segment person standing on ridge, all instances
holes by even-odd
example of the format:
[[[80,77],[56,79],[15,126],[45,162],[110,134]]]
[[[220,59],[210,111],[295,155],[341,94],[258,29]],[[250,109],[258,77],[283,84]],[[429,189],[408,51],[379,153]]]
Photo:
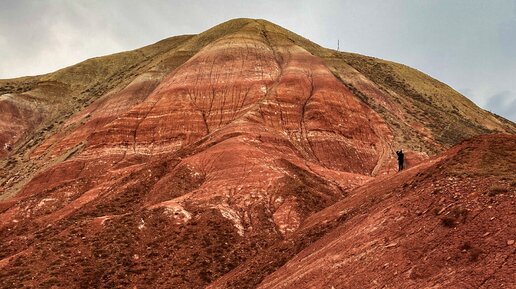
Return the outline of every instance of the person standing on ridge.
[[[401,171],[404,167],[404,154],[401,149],[400,151],[396,151],[397,156],[398,160],[398,171]]]

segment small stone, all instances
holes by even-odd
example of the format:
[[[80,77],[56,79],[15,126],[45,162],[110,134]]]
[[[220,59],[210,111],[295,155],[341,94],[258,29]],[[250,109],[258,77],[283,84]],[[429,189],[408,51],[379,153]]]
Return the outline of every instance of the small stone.
[[[485,237],[489,235],[490,233],[491,232],[487,232],[483,234],[482,237]]]
[[[391,243],[385,246],[387,248],[395,247],[397,244],[398,243],[394,242],[392,243]]]
[[[515,240],[508,240],[507,243],[507,245],[511,246],[512,245],[515,243]]]

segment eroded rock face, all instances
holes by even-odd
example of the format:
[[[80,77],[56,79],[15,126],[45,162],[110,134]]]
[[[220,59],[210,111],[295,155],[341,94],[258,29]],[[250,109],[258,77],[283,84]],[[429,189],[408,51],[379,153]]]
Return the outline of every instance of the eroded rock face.
[[[426,137],[420,143],[434,143],[445,148],[425,128],[406,119],[405,111],[393,95],[350,66],[330,66],[327,58],[334,54],[268,22],[243,19],[226,23],[197,36],[187,37],[139,67],[143,67],[123,88],[110,90],[62,122],[33,148],[20,147],[29,174],[12,173],[2,182],[4,192],[16,192],[16,196],[0,202],[0,261],[2,285],[50,286],[67,284],[104,288],[119,286],[191,288],[204,287],[224,275],[216,285],[236,275],[256,286],[265,276],[243,275],[235,268],[253,260],[261,264],[261,253],[275,248],[288,251],[287,246],[311,216],[347,197],[350,192],[377,177],[391,174],[397,171],[392,149],[399,145],[399,128],[393,126],[392,116]],[[428,159],[428,152],[407,149],[410,168]],[[1,135],[15,142],[5,124]],[[311,243],[320,234],[316,231],[309,239]],[[377,107],[362,98],[368,95]],[[380,106],[389,113],[378,112]],[[72,266],[75,274],[67,274]]]
[[[31,133],[35,126],[34,124],[38,123],[46,112],[44,108],[36,108],[31,101],[20,94],[4,94],[0,96],[0,127],[2,128],[0,131],[0,156],[2,157],[6,156],[14,150],[16,146],[16,143],[25,137],[27,133]]]

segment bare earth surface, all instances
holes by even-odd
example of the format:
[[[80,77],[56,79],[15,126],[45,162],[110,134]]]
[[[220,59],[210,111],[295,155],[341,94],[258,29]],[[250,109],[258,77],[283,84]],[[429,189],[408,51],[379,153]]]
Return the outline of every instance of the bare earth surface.
[[[8,288],[338,288],[515,288],[516,275],[515,253],[516,125],[481,109],[449,87],[411,68],[379,59],[325,49],[293,33],[264,20],[234,19],[200,34],[173,37],[133,51],[92,59],[46,75],[0,81],[0,287]],[[397,174],[394,150],[404,148],[408,169]]]

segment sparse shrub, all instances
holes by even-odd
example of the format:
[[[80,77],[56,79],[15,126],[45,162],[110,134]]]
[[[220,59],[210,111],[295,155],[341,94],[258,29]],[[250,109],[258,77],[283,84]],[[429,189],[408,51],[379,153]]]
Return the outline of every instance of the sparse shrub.
[[[460,250],[464,252],[467,252],[469,256],[468,257],[469,261],[474,262],[478,260],[483,251],[480,249],[474,246],[468,241],[467,242],[460,246]]]
[[[469,260],[473,262],[477,261],[482,253],[482,249],[481,251],[479,248],[473,248],[468,252],[470,252],[469,256]]]
[[[468,213],[468,210],[459,206],[452,208],[451,214],[452,214],[458,218],[461,222],[464,222]]]
[[[208,283],[212,281],[211,279],[211,275],[210,272],[206,271],[207,270],[202,270],[199,274],[200,277],[203,282]]]
[[[464,223],[466,219],[468,212],[468,210],[459,206],[456,206],[445,216],[442,217],[441,220],[442,225],[449,228],[454,227],[460,223]]]
[[[24,257],[19,257],[17,258],[12,261],[11,262],[12,266],[16,267],[24,265],[23,258]]]
[[[50,288],[54,286],[56,286],[60,284],[59,280],[57,278],[51,277],[40,284],[41,288]]]
[[[442,192],[442,188],[435,188],[432,192],[432,194],[437,194],[441,192]]]
[[[471,172],[463,172],[462,175],[463,178],[471,178],[475,177],[475,174]]]
[[[441,219],[441,223],[446,227],[455,227],[456,223],[456,221],[453,217],[449,216],[446,216]]]
[[[468,241],[467,241],[463,243],[460,247],[461,250],[465,250],[466,251],[471,249],[472,247],[471,243]]]
[[[493,185],[495,186],[491,186],[487,194],[489,195],[487,196],[496,196],[496,195],[508,192],[508,189],[504,187],[497,185]]]

